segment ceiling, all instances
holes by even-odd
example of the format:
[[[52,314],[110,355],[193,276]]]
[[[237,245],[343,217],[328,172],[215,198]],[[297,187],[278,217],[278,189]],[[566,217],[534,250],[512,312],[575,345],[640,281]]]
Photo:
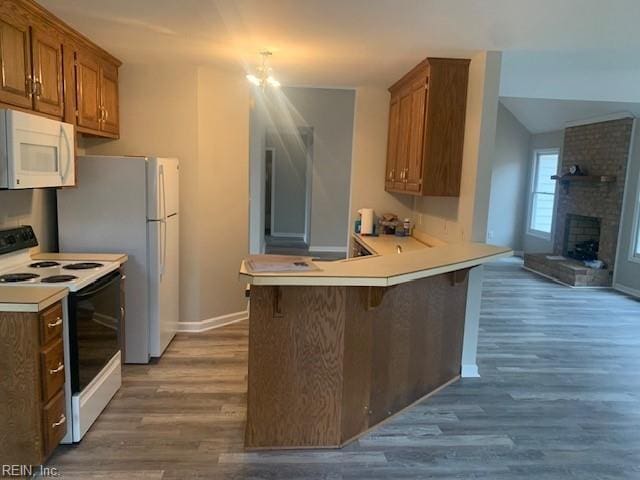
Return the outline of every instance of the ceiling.
[[[108,0],[37,0],[47,8],[126,62],[176,62],[223,65],[248,69],[258,62],[258,50],[269,48],[275,52],[272,63],[277,77],[288,85],[351,86],[367,84],[387,85],[427,55],[467,56],[478,50],[505,50],[510,61],[533,51],[555,53],[594,51],[595,56],[612,50],[629,52],[629,58],[635,58],[640,44],[640,30],[637,25],[640,14],[640,2],[636,0],[482,0]]]
[[[606,115],[625,112],[640,118],[640,103],[607,102],[525,98],[501,97],[500,101],[532,134],[547,132],[564,129],[568,122],[582,121],[599,117]]]

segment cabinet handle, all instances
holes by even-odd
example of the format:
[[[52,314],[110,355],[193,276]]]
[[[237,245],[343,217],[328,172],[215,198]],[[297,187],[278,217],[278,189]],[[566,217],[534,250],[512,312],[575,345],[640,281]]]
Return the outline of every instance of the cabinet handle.
[[[35,93],[37,98],[39,98],[42,94],[42,84],[40,80],[41,79],[36,79],[35,84]]]
[[[407,183],[407,178],[408,168],[406,168],[405,167],[404,172],[403,178],[405,183]]]
[[[105,123],[107,121],[109,117],[109,113],[107,109],[104,109],[104,119]]]
[[[29,98],[32,98],[34,91],[34,85],[33,80],[31,75],[27,75],[26,79],[25,80],[25,89]]]
[[[52,423],[51,427],[54,428],[56,428],[66,423],[66,418],[64,414],[61,414],[59,421],[57,422]]]
[[[62,318],[58,317],[57,317],[55,322],[51,323],[48,323],[47,326],[50,329],[52,329],[59,326],[63,323]]]
[[[50,369],[49,372],[50,375],[54,375],[64,370],[64,364],[60,363],[59,363],[58,367],[57,367],[54,369]]]
[[[388,177],[391,181],[394,177],[395,169],[392,169],[389,173]]]
[[[121,315],[121,319],[125,318],[125,309],[124,307],[120,307]]]

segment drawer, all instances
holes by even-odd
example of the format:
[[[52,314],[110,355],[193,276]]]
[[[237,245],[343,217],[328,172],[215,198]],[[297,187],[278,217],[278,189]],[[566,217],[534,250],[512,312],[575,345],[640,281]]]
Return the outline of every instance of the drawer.
[[[55,338],[62,336],[63,322],[63,317],[62,304],[58,302],[42,312],[40,315],[41,335],[41,345],[45,345]]]
[[[43,421],[44,449],[44,457],[47,458],[58,445],[67,432],[67,421],[65,409],[65,400],[64,391],[60,391],[49,403],[44,406],[42,415]]]
[[[62,339],[60,338],[49,346],[43,349],[40,354],[41,359],[42,395],[45,402],[52,398],[63,386],[65,381],[64,352]]]

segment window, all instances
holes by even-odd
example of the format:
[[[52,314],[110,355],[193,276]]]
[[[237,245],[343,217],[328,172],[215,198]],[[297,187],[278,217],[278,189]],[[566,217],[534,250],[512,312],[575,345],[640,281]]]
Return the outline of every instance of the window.
[[[559,151],[556,149],[552,150],[536,150],[534,159],[530,209],[528,228],[529,233],[546,238],[550,238],[553,221],[556,183],[550,177],[556,174],[558,169]]]
[[[635,232],[634,230],[635,236],[635,247],[633,250],[633,256],[636,261],[640,261],[640,179],[638,185],[638,195],[636,200],[635,217]]]

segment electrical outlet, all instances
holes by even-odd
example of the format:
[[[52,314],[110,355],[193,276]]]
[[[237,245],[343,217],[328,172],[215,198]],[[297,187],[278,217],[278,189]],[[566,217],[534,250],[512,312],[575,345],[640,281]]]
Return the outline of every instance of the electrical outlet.
[[[494,236],[494,232],[493,230],[489,230],[487,234],[487,239],[489,240],[493,240]]]

